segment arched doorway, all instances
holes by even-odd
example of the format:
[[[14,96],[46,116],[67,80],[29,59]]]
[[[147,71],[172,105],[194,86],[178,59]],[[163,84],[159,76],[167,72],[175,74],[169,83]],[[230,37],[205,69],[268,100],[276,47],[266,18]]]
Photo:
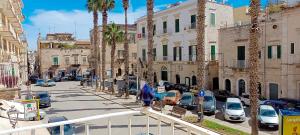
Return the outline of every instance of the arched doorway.
[[[213,90],[219,89],[219,79],[220,78],[217,77],[213,78]]]
[[[241,78],[238,82],[238,84],[239,96],[243,96],[241,95],[246,92],[246,85],[244,80],[242,79]]]
[[[196,76],[192,76],[192,85],[197,85],[197,81]]]
[[[176,74],[176,84],[180,84],[180,75]]]
[[[154,74],[154,83],[157,83],[157,76],[155,71]]]
[[[166,67],[164,65],[161,69],[161,80],[168,81],[168,71]]]
[[[225,82],[225,90],[229,91],[230,93],[231,91],[231,83],[229,79],[226,79]]]
[[[121,76],[122,75],[122,71],[119,67],[118,72],[118,76]]]

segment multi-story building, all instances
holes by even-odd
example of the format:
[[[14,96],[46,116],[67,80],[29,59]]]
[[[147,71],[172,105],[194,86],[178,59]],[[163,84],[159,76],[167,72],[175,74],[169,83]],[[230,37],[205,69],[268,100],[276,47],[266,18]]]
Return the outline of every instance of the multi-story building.
[[[63,77],[67,74],[71,74],[75,76],[81,74],[85,73],[90,68],[88,59],[91,53],[91,46],[90,41],[86,40],[75,40],[72,36],[72,34],[66,33],[56,33],[54,34],[47,34],[46,39],[39,36],[38,41],[38,68],[40,77],[44,77],[51,78],[55,76],[59,76]]]
[[[196,57],[196,38],[197,34],[196,30],[197,12],[197,0],[189,0],[182,3],[177,3],[170,6],[167,9],[154,13],[154,47],[153,51],[154,59],[154,81],[164,80],[176,83],[184,83],[188,85],[196,85],[197,81],[196,74],[197,71],[195,63]],[[220,43],[218,40],[218,29],[222,26],[229,24],[233,24],[233,7],[216,2],[212,0],[206,2],[205,16],[206,14],[205,24],[206,26],[205,31],[205,56],[206,64],[205,66],[208,72],[206,72],[206,85],[208,89],[218,89],[218,64],[219,56],[218,47]],[[138,56],[143,64],[141,72],[145,78],[146,73],[147,53],[150,50],[147,50],[147,17],[145,16],[140,18],[136,22],[137,24],[138,38],[137,42],[138,46]]]
[[[35,51],[29,51],[27,52],[28,60],[28,74],[31,75],[35,75],[36,73],[35,69],[36,67],[36,58],[37,52]]]
[[[296,45],[300,43],[299,37],[300,33],[299,17],[300,13],[300,6],[296,7],[290,7],[280,12],[267,15],[263,18],[260,19],[259,52],[259,71],[258,88],[259,94],[269,99],[277,99],[283,97],[298,99],[300,99],[300,57],[299,46]],[[219,64],[220,88],[230,91],[235,94],[240,96],[244,93],[249,94],[249,58],[252,56],[249,56],[249,34],[250,24],[245,25],[235,26],[223,28],[219,30],[219,36],[220,46],[219,50],[223,57]]]
[[[26,58],[24,54],[27,50],[27,45],[26,41],[23,37],[23,30],[21,22],[25,19],[22,13],[23,5],[22,0],[1,0],[0,3],[0,98],[9,99],[13,99],[16,95],[16,94],[19,89],[15,89],[20,85],[18,84],[24,83],[27,79],[27,72],[24,72],[27,68],[22,64],[27,63]]]
[[[122,43],[117,43],[116,47],[115,58],[115,64],[114,75],[111,75],[111,48],[110,44],[107,44],[106,47],[106,54],[105,68],[107,77],[105,78],[113,78],[117,77],[122,76],[125,74],[125,65],[124,60],[125,62],[124,51],[124,42],[120,42]],[[137,53],[136,34],[136,25],[128,25],[128,33],[129,53],[129,74],[132,75],[136,75],[137,71]],[[98,42],[100,45],[101,46],[102,40],[102,28],[103,27],[99,26],[99,42]],[[117,24],[118,28],[119,26],[121,30],[124,30],[125,28],[123,24]],[[93,30],[90,31],[91,42],[93,43]],[[99,50],[100,52],[100,58],[102,55],[102,46]],[[101,57],[99,62],[101,65],[101,59],[102,61]]]

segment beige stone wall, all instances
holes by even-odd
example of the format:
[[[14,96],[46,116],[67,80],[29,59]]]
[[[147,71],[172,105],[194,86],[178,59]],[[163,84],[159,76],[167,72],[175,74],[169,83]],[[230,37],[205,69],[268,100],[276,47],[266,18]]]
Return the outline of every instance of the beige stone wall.
[[[12,100],[16,98],[20,98],[20,89],[0,89],[0,99],[8,100]]]
[[[236,24],[246,22],[250,22],[249,7],[247,6],[242,6],[244,7],[234,8],[233,11],[234,23],[238,23]]]

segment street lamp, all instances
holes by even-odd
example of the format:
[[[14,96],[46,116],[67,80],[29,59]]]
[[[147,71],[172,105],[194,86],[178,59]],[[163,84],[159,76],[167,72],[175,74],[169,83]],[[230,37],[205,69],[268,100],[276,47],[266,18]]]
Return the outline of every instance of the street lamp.
[[[11,107],[8,111],[7,113],[10,123],[12,126],[12,128],[15,128],[18,121],[19,111],[14,107],[16,106],[11,106]]]

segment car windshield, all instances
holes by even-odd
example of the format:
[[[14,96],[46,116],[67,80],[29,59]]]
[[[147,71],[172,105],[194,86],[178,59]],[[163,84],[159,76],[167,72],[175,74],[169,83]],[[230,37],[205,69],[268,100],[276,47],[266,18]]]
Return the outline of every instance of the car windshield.
[[[180,99],[185,100],[191,100],[192,99],[191,95],[185,95]]]
[[[136,89],[137,88],[137,84],[135,83],[131,83],[129,86],[129,88],[134,89],[132,88]]]
[[[274,110],[268,109],[262,109],[261,108],[260,113],[261,116],[272,117],[276,117],[276,112]]]
[[[174,97],[175,95],[175,93],[173,92],[168,92],[166,96],[169,97]]]
[[[53,80],[49,80],[48,82],[55,82]]]
[[[43,80],[39,80],[36,82],[45,82]]]
[[[54,134],[59,134],[60,132],[60,126],[55,126],[57,127],[53,127],[53,130]],[[64,132],[70,132],[72,129],[70,125],[64,125]]]
[[[40,98],[44,98],[48,97],[48,94],[39,94],[38,97]]]
[[[241,110],[242,108],[241,104],[239,103],[229,103],[231,102],[227,103],[227,109],[232,110]]]
[[[213,100],[214,99],[210,96],[204,96],[204,101],[207,102],[212,102]]]

